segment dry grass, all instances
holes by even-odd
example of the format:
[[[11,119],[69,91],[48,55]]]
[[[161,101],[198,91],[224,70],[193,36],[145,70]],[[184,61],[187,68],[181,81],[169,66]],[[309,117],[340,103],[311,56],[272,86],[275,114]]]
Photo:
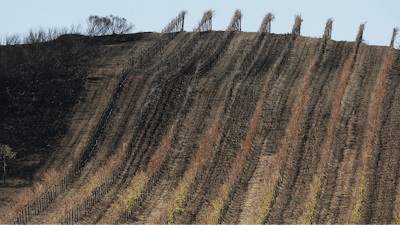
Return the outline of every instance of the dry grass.
[[[166,157],[170,148],[173,138],[173,134],[175,129],[175,125],[173,125],[170,129],[166,136],[163,139],[160,146],[157,149],[155,153],[151,158],[149,164],[147,168],[146,175],[148,178],[152,177],[154,173],[158,171],[159,168],[165,160]]]
[[[267,33],[271,33],[271,22],[275,19],[275,15],[271,13],[268,13],[264,18],[260,28],[259,31],[260,33],[264,32]]]
[[[235,12],[230,24],[227,29],[227,31],[239,31],[237,30],[241,31],[241,23],[242,15],[241,10],[237,9]]]
[[[26,205],[34,203],[38,199],[42,197],[50,187],[59,183],[62,177],[64,177],[66,173],[70,170],[70,165],[59,170],[51,169],[47,170],[43,175],[43,182],[36,182],[33,184],[33,188],[25,188],[18,194],[17,199],[17,203],[6,211],[5,214],[4,221],[0,221],[2,223],[12,223],[14,218],[18,217],[18,212],[20,212]]]
[[[46,222],[51,223],[60,223],[66,218],[66,214],[71,210],[80,205],[84,204],[92,195],[93,190],[112,179],[112,174],[120,168],[126,158],[127,154],[127,149],[125,143],[123,148],[119,149],[117,153],[111,156],[109,160],[98,168],[94,174],[90,176],[87,183],[76,192],[64,198],[60,204],[58,204],[53,214],[49,215]]]

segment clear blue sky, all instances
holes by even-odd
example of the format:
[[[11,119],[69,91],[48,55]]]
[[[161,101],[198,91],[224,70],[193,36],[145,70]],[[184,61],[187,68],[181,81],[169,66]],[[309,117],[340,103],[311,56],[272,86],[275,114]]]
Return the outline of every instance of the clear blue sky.
[[[182,10],[188,11],[185,21],[185,31],[192,31],[202,16],[203,12],[211,9],[215,11],[215,16],[213,20],[213,30],[225,30],[229,24],[235,10],[240,8],[243,14],[242,25],[242,31],[257,32],[265,14],[271,12],[275,14],[275,20],[272,24],[271,32],[281,34],[290,32],[294,22],[294,14],[301,14],[303,19],[301,30],[301,36],[321,37],[327,18],[334,18],[333,26],[332,39],[339,40],[354,41],[360,24],[367,21],[363,38],[371,45],[389,45],[393,28],[400,25],[400,0],[382,0],[378,1],[364,0],[332,0],[328,1],[322,0],[309,1],[299,0],[288,1],[256,0],[195,0],[79,0],[0,0],[1,11],[0,16],[0,38],[7,34],[19,33],[24,34],[31,28],[41,28],[68,26],[80,23],[86,27],[86,20],[89,15],[105,16],[111,14],[125,18],[136,26],[134,32],[149,31],[158,32],[174,18]],[[400,45],[400,34],[396,41],[395,48]]]

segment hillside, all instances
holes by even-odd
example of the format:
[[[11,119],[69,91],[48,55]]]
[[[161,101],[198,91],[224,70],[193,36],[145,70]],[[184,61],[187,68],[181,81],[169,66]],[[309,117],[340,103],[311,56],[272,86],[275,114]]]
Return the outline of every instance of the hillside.
[[[83,75],[77,79],[65,78],[66,88],[76,87],[77,94],[73,96],[61,115],[50,120],[64,128],[52,136],[38,132],[28,135],[20,132],[28,128],[22,126],[11,131],[8,127],[22,124],[18,116],[1,115],[8,121],[2,121],[1,133],[10,136],[1,140],[19,152],[16,161],[10,164],[9,185],[0,188],[2,209],[3,214],[15,204],[23,187],[33,187],[34,182],[44,182],[43,174],[50,169],[60,170],[70,165],[65,189],[47,195],[39,204],[31,202],[29,212],[26,206],[14,219],[21,223],[34,223],[55,222],[49,218],[55,218],[62,222],[101,223],[117,209],[111,205],[118,201],[118,195],[131,187],[135,190],[141,183],[131,184],[143,170],[146,184],[130,213],[123,214],[116,221],[130,223],[154,223],[170,221],[177,223],[206,223],[212,221],[222,223],[294,223],[299,222],[332,223],[397,223],[399,218],[400,200],[399,165],[400,113],[400,66],[399,50],[383,46],[371,46],[361,43],[362,31],[358,34],[356,42],[339,42],[327,38],[309,38],[294,34],[254,33],[234,31],[207,31],[203,32],[180,32],[168,34],[141,33],[116,37],[111,36],[95,38],[79,37],[86,49],[84,54],[76,57]],[[121,150],[126,152],[109,179],[91,189],[85,210],[64,205],[68,198],[78,193],[89,185],[99,168]],[[26,146],[36,139],[48,141],[35,152]],[[51,90],[47,88],[43,92],[67,93],[64,89]],[[24,141],[8,141],[12,137],[24,137]],[[45,119],[47,114],[39,113],[38,120]],[[0,218],[5,222],[7,217],[2,214]],[[48,127],[41,123],[39,130]],[[78,37],[62,36],[71,40]],[[62,103],[54,108],[59,111]],[[318,187],[310,188],[317,181]],[[23,110],[12,108],[16,113]],[[27,104],[35,101],[29,98]],[[354,189],[362,191],[353,194]]]

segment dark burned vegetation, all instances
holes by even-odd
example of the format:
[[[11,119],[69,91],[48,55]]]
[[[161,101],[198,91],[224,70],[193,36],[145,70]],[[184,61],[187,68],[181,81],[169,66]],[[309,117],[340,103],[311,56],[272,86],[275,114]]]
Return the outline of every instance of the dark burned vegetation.
[[[9,164],[15,169],[9,172],[11,176],[29,176],[49,152],[56,147],[57,139],[62,138],[68,128],[67,121],[70,111],[76,102],[83,89],[83,80],[86,75],[84,64],[87,60],[88,48],[86,43],[82,41],[82,37],[75,35],[64,35],[53,41],[26,45],[0,46],[0,122],[1,126],[0,133],[0,143],[4,143],[12,147],[17,153],[17,160]],[[34,160],[33,164],[24,161]],[[36,154],[35,158],[30,157]]]
[[[9,166],[15,168],[8,175],[23,178],[30,177],[35,170],[58,146],[59,141],[65,134],[68,128],[68,121],[71,116],[71,110],[78,101],[84,90],[85,81],[87,74],[87,66],[88,60],[95,58],[98,53],[98,46],[141,40],[143,34],[123,34],[116,36],[89,37],[75,34],[64,34],[54,40],[29,44],[0,46],[0,142],[11,146],[17,154],[16,160],[10,162]]]

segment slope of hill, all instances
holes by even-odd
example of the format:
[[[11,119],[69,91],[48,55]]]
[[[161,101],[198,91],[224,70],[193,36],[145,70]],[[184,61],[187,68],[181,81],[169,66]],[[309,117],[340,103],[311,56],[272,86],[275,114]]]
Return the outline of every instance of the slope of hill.
[[[131,223],[166,222],[166,217],[177,223],[202,223],[210,220],[210,210],[219,209],[217,221],[223,223],[254,223],[262,210],[269,210],[260,220],[267,223],[295,223],[301,221],[308,207],[310,187],[324,157],[323,149],[330,129],[332,109],[339,106],[338,122],[332,127],[333,138],[321,187],[316,193],[317,204],[313,208],[312,223],[344,223],[354,221],[353,211],[361,212],[359,223],[395,223],[398,212],[399,178],[399,155],[398,141],[400,133],[399,100],[400,64],[398,51],[388,47],[342,42],[319,38],[308,38],[291,34],[283,34],[211,31],[198,33],[181,32],[172,34],[144,33],[126,36],[126,40],[100,43],[83,39],[92,49],[89,59],[84,63],[86,74],[78,100],[69,109],[69,117],[63,115],[67,128],[60,135],[49,138],[58,145],[42,155],[42,160],[32,177],[32,182],[42,179],[42,174],[49,169],[60,169],[81,160],[71,184],[42,210],[23,221],[30,223],[50,222],[49,218],[56,213],[63,212],[61,203],[84,187],[102,164],[125,145],[128,155],[105,192],[92,201],[85,214],[74,214],[74,220],[79,223],[98,223],[108,215],[119,194],[129,187],[136,173],[148,171],[153,164],[157,166],[138,205],[134,205],[130,214],[125,214],[117,221]],[[197,171],[181,205],[167,217],[169,202],[187,175],[196,157],[205,157],[205,161]],[[353,191],[358,185],[363,168],[367,171],[368,182],[359,208]],[[9,193],[11,200],[2,199],[2,211],[16,201],[20,185],[1,188],[2,196]],[[260,198],[268,193],[268,183],[272,178],[278,161],[283,162],[269,202]],[[221,195],[221,186],[233,180],[230,190],[220,208],[213,205]],[[341,83],[346,63],[349,59],[352,64],[347,82]],[[366,167],[363,158],[371,134],[373,139]],[[165,157],[156,165],[153,159],[165,144]],[[372,130],[374,110],[379,106],[376,132]],[[286,142],[289,146],[286,157],[281,151]],[[344,86],[343,97],[338,99],[340,86]],[[10,179],[24,179],[14,173]],[[383,97],[381,106],[377,105],[379,96]],[[211,148],[204,150],[208,138]],[[250,146],[248,153],[243,153],[245,146]],[[387,67],[387,78],[381,72]],[[388,52],[393,52],[388,64]],[[209,129],[216,124],[211,136]],[[11,147],[18,149],[15,142]]]

